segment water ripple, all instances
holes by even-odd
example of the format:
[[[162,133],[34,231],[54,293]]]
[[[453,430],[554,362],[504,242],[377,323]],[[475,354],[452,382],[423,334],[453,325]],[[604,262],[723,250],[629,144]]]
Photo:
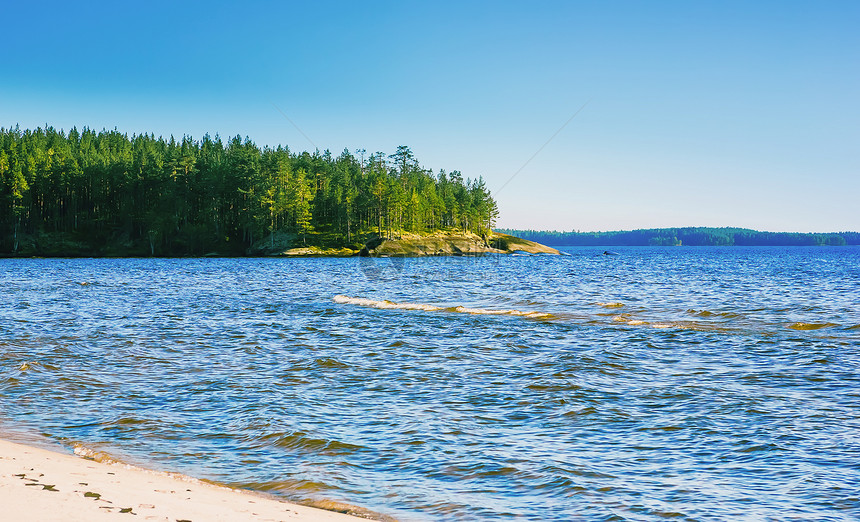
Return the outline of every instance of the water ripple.
[[[118,459],[181,472],[307,502],[357,504],[405,520],[666,520],[788,519],[855,520],[860,514],[856,485],[860,480],[860,337],[860,251],[856,249],[641,249],[622,249],[609,260],[586,249],[571,250],[571,256],[401,260],[385,281],[374,280],[356,259],[0,260],[5,299],[0,304],[0,412],[2,422]]]

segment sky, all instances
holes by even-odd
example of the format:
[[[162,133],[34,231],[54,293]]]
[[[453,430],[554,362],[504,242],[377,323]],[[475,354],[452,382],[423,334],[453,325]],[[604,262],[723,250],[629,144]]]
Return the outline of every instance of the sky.
[[[409,145],[422,166],[483,177],[500,206],[499,228],[590,231],[683,226],[736,226],[762,230],[810,232],[860,230],[860,1],[734,1],[324,2],[18,2],[4,6],[4,49],[0,75],[0,126],[117,129],[128,134],[249,136],[258,146],[285,144],[292,150],[392,152],[400,145]]]

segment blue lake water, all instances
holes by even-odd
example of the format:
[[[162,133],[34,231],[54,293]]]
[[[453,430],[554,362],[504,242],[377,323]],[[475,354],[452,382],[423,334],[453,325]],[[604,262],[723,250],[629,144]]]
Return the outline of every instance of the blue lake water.
[[[39,434],[70,447],[79,445],[157,469],[175,471],[297,500],[331,499],[361,506],[401,520],[857,520],[860,508],[860,248],[618,248],[616,256],[603,256],[602,249],[572,248],[567,256],[389,259],[0,259],[0,423],[10,429]]]

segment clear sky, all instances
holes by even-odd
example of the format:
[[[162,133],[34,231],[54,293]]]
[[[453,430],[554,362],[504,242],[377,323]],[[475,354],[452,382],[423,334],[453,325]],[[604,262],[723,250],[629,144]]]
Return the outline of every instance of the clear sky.
[[[392,152],[401,144],[410,146],[423,166],[461,171],[467,177],[483,176],[499,203],[501,227],[570,230],[607,230],[673,226],[738,226],[775,231],[860,231],[860,1],[686,1],[675,2],[613,1],[575,2],[369,2],[7,2],[3,9],[3,58],[0,64],[0,126],[116,129],[133,134],[250,136],[259,146],[283,144],[295,150]]]

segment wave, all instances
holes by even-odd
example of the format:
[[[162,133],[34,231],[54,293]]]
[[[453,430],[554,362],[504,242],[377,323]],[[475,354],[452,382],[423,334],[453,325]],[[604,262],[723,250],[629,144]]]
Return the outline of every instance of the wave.
[[[30,371],[44,370],[53,371],[60,370],[57,366],[36,361],[31,360],[22,362],[18,367],[18,371],[22,373]]]
[[[293,432],[282,432],[270,433],[259,437],[259,441],[268,446],[273,446],[292,450],[309,452],[329,456],[354,454],[363,451],[367,451],[366,447],[345,442],[334,439],[321,438],[312,436],[308,433],[300,431]]]
[[[787,325],[787,328],[795,330],[816,330],[824,328],[835,327],[839,325],[832,323],[812,323],[796,322],[791,324]]]
[[[738,330],[721,326],[716,324],[687,321],[654,322],[631,318],[630,314],[620,314],[612,317],[612,321],[616,323],[620,323],[631,326],[638,326],[659,329],[692,330],[703,332],[733,332]]]
[[[498,310],[475,308],[469,308],[461,306],[457,306],[452,309],[445,309],[460,313],[464,313],[476,315],[504,315],[519,316],[531,318],[550,318],[554,317],[553,314],[535,311],[507,310]]]
[[[537,319],[549,319],[554,318],[554,315],[546,312],[518,310],[512,309],[494,309],[474,308],[462,306],[445,307],[419,303],[401,303],[385,300],[375,300],[363,298],[352,297],[341,295],[336,295],[333,299],[334,303],[345,304],[349,304],[380,309],[418,310],[423,311],[436,311],[454,313],[460,313],[474,315],[502,315],[523,317]]]
[[[688,309],[687,312],[689,314],[701,317],[720,317],[729,319],[741,317],[741,314],[736,313],[732,312],[713,312],[708,310],[704,310]]]
[[[643,320],[631,319],[629,314],[623,314],[617,315],[612,317],[612,321],[626,324],[634,326],[645,325],[649,323]]]
[[[73,453],[78,456],[86,459],[102,463],[111,464],[120,464],[127,465],[119,459],[112,456],[105,452],[92,449],[79,443],[73,443]]]
[[[462,306],[441,306],[422,303],[398,302],[337,295],[332,298],[335,303],[361,306],[380,309],[413,310],[448,313],[457,313],[482,316],[487,315],[521,317],[540,320],[555,320],[559,319],[578,320],[586,320],[594,317],[578,316],[563,313],[559,315],[540,311],[513,309],[493,309]],[[662,330],[668,329],[677,330],[692,330],[706,332],[737,332],[746,330],[728,327],[729,321],[713,321],[713,319],[736,319],[743,318],[742,314],[730,312],[714,312],[706,310],[687,309],[686,313],[710,320],[700,321],[676,320],[645,320],[637,318],[631,312],[617,313],[621,311],[596,314],[600,316],[611,316],[611,323]],[[816,330],[840,326],[830,322],[813,323],[795,322],[784,326],[794,330]],[[597,302],[593,304],[607,308],[622,308],[624,304],[613,302]],[[847,329],[860,328],[860,324]],[[596,323],[607,324],[599,319]]]
[[[332,358],[318,358],[313,362],[318,366],[324,368],[329,368],[342,369],[349,368],[349,365],[336,360]]]
[[[333,299],[334,303],[345,304],[350,304],[381,309],[396,309],[411,310],[438,311],[445,309],[442,307],[434,306],[425,304],[413,303],[398,303],[386,300],[374,300],[363,298],[350,297],[342,295],[336,295]]]

